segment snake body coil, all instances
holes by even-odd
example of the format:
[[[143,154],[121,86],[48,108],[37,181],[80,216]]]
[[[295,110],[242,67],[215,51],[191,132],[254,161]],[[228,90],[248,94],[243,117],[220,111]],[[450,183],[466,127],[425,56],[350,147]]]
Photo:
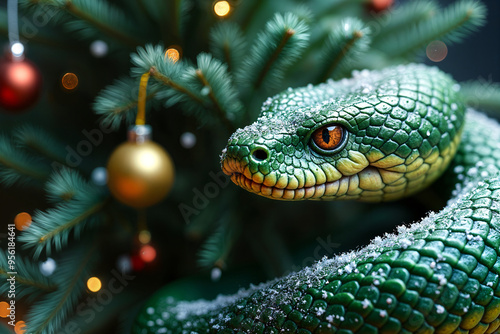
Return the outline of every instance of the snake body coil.
[[[500,166],[500,124],[477,112],[466,108],[460,96],[459,87],[450,77],[433,68],[417,65],[406,65],[379,71],[358,73],[351,79],[287,91],[267,101],[259,118],[253,125],[239,130],[231,137],[222,157],[222,168],[236,184],[250,191],[270,198],[290,200],[309,199],[357,199],[369,201],[393,200],[417,192],[440,176],[450,164],[445,176],[457,184],[454,196],[443,210],[407,227],[399,227],[397,234],[377,238],[364,248],[321,261],[296,273],[211,301],[181,302],[158,294],[150,300],[139,315],[134,326],[134,333],[425,333],[494,333],[500,325],[500,259],[500,180],[497,176]]]

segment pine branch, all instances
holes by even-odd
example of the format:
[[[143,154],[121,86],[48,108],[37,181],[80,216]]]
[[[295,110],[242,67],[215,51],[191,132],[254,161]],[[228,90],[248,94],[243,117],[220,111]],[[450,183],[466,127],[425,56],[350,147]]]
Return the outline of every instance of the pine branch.
[[[51,161],[56,161],[62,164],[66,165],[66,152],[63,147],[63,144],[54,138],[47,132],[39,128],[37,128],[31,125],[25,125],[15,130],[14,133],[14,142],[19,146],[26,149],[29,149],[37,153]]]
[[[23,152],[15,147],[6,137],[0,135],[0,182],[7,186],[11,186],[18,181],[26,181],[30,179],[44,182],[49,177],[49,169],[47,165],[35,161],[29,157]]]
[[[282,78],[284,71],[300,58],[307,46],[309,37],[307,24],[303,21],[300,21],[293,13],[286,13],[285,15],[275,14],[274,18],[266,24],[265,29],[259,33],[248,57],[242,67],[242,71],[238,73],[238,81],[254,88],[259,88],[264,82],[270,85],[274,85]]]
[[[84,246],[80,251],[69,253],[71,254],[59,262],[57,280],[59,287],[57,290],[48,294],[41,300],[33,305],[27,315],[26,328],[26,332],[32,334],[45,334],[56,333],[71,313],[75,310],[79,298],[85,289],[85,282],[89,275],[90,270],[96,258],[96,245],[88,249],[86,253],[83,252]]]
[[[323,64],[319,82],[321,82],[332,76],[337,80],[349,73],[352,68],[352,63],[368,50],[371,39],[369,35],[370,33],[369,29],[364,26],[363,22],[355,18],[346,18],[333,27],[323,51],[322,60]]]
[[[210,31],[210,50],[214,57],[226,63],[228,67],[228,72],[232,72],[240,68],[247,51],[247,47],[245,38],[239,26],[235,23],[225,21],[218,24]]]
[[[460,84],[461,88],[460,90],[462,94],[465,98],[466,103],[471,107],[476,109],[489,111],[496,112],[496,113],[500,112],[500,83],[496,83],[482,79],[481,80],[465,82]]]
[[[155,98],[164,101],[166,108],[178,103],[183,105],[183,110],[196,116],[203,122],[210,116],[209,109],[214,112],[212,116],[218,117],[226,127],[233,129],[234,127],[229,119],[237,116],[241,112],[242,106],[238,99],[228,74],[226,65],[206,54],[201,54],[198,58],[198,69],[186,64],[182,61],[174,62],[164,56],[164,51],[161,45],[156,46],[146,45],[146,48],[138,48],[137,54],[132,54],[131,58],[135,67],[131,70],[133,75],[141,75],[148,71],[159,87]]]
[[[130,22],[120,10],[109,3],[101,0],[23,0],[23,5],[27,7],[44,6],[51,11],[55,10],[69,15],[64,17],[68,28],[73,31],[78,31],[82,33],[84,37],[93,38],[100,36],[100,32],[125,45],[132,47],[142,44],[139,40],[134,37],[134,31],[130,29]]]
[[[16,253],[12,269],[9,264],[9,255],[6,250],[0,249],[0,275],[1,279],[0,286],[0,294],[7,295],[10,288],[10,282],[6,279],[11,278],[10,272],[16,272],[16,274],[11,276],[15,277],[16,287],[15,293],[17,298],[20,298],[26,296],[31,299],[34,299],[42,293],[54,292],[58,287],[49,279],[40,273],[38,265],[32,262],[28,259],[17,254]]]
[[[214,233],[209,237],[207,239],[203,245],[198,255],[198,264],[203,267],[208,268],[214,267],[224,268],[225,266],[232,247],[239,235],[239,228],[234,221],[230,222],[227,215],[220,221],[220,225]]]
[[[214,110],[216,114],[226,127],[226,128],[232,132],[236,129],[230,120],[240,119],[243,108],[241,101],[239,100],[231,79],[227,71],[227,66],[211,56],[210,54],[202,53],[197,56],[197,62],[198,68],[193,72],[189,68],[186,73],[186,77],[196,78],[196,81],[192,80],[186,82],[193,86],[195,90],[199,90],[204,95],[210,99],[212,106],[210,109]]]
[[[462,0],[451,5],[434,16],[432,20],[425,21],[410,29],[401,31],[397,34],[390,35],[377,47],[382,51],[392,57],[401,57],[407,59],[412,59],[418,52],[423,50],[429,42],[436,40],[440,40],[446,43],[453,43],[458,42],[467,35],[482,26],[485,22],[486,8],[483,4],[473,0]]]
[[[395,7],[388,12],[387,20],[380,25],[380,30],[377,34],[374,30],[372,45],[375,46],[384,41],[388,36],[399,33],[403,30],[428,20],[438,13],[439,8],[435,1],[431,0],[422,0],[418,1],[409,1]]]
[[[95,186],[85,181],[81,175],[76,171],[68,168],[64,168],[59,171],[52,174],[46,185],[46,190],[50,201],[57,203],[63,201],[75,200],[87,202],[91,202],[98,192],[95,188]]]
[[[67,244],[71,231],[77,239],[85,228],[91,228],[99,224],[102,221],[100,213],[107,201],[106,197],[98,187],[87,184],[88,185],[79,189],[79,196],[75,195],[68,201],[57,204],[55,208],[51,208],[44,212],[38,210],[33,217],[33,221],[29,228],[21,233],[18,240],[24,243],[23,248],[33,248],[34,252],[33,258],[38,258],[44,248],[49,256],[53,250],[59,251]],[[58,186],[62,192],[65,188],[63,183],[67,181],[64,177],[64,173],[57,179],[62,183]],[[56,190],[52,196],[55,196]]]
[[[131,61],[136,66],[131,69],[132,75],[139,76],[149,71],[151,75],[158,82],[170,89],[160,91],[158,95],[158,99],[165,99],[168,107],[178,102],[191,100],[197,104],[203,105],[203,99],[197,94],[188,89],[183,82],[183,75],[187,67],[184,63],[179,61],[175,63],[164,55],[164,49],[162,45],[153,46],[148,44],[143,48],[141,47],[137,49],[137,54],[131,54]]]
[[[93,107],[95,113],[103,116],[103,121],[115,129],[119,128],[120,124],[124,120],[128,123],[134,122],[137,112],[139,79],[133,79],[126,77],[119,79],[115,80],[113,84],[108,86],[102,90],[96,98]],[[158,87],[152,86],[148,88],[148,93],[146,97],[147,102],[146,106],[148,111],[156,100],[154,98],[157,93]]]

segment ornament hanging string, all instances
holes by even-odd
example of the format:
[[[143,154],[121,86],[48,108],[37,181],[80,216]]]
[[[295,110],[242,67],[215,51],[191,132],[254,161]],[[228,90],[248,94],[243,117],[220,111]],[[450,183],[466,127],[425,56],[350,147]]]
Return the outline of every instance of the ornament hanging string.
[[[24,52],[24,48],[20,41],[19,33],[18,16],[18,0],[8,0],[7,4],[8,36],[12,54],[16,57],[21,57]]]
[[[145,72],[141,77],[139,89],[138,100],[138,109],[136,119],[136,125],[145,125],[146,111],[145,113],[146,107],[146,98],[147,86],[150,75],[149,72]]]

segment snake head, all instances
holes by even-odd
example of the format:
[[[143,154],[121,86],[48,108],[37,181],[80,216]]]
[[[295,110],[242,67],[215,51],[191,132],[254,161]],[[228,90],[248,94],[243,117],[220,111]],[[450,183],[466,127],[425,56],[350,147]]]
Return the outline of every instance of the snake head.
[[[365,71],[354,73],[351,79],[288,90],[266,101],[256,122],[242,129],[238,129],[229,139],[221,157],[222,169],[235,184],[249,191],[268,198],[286,200],[323,199],[355,199],[367,201],[393,200],[412,194],[433,182],[446,168],[453,157],[459,142],[466,107],[459,95],[459,86],[447,75],[434,68],[418,65],[391,67],[381,71]]]

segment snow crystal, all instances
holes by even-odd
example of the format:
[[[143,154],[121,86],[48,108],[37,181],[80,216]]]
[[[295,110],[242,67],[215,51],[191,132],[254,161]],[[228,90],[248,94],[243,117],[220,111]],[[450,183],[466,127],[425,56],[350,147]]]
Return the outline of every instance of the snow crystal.
[[[326,312],[326,310],[322,308],[318,308],[316,312],[316,315],[319,317],[320,316]]]
[[[368,299],[365,298],[362,302],[362,306],[364,310],[365,309],[369,307],[371,303]]]
[[[400,246],[404,249],[406,249],[413,244],[412,243],[409,239],[408,239],[404,238],[399,241]]]

